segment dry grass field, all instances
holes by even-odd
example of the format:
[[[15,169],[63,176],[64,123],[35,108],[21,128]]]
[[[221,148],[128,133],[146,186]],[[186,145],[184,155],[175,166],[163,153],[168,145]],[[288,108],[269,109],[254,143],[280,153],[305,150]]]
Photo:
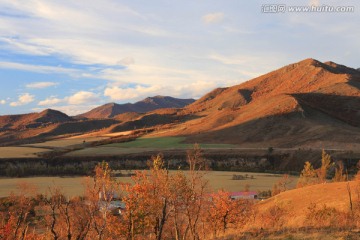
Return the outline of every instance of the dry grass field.
[[[140,149],[136,148],[125,148],[113,147],[105,145],[104,146],[94,147],[87,148],[70,152],[64,155],[67,156],[77,157],[96,156],[110,156],[122,154],[128,154],[135,153],[153,151],[157,149],[149,148]]]
[[[104,136],[108,137],[112,137],[125,136],[130,135],[134,132],[132,131],[122,131],[124,132],[119,132],[104,134]]]
[[[230,191],[243,191],[246,185],[248,185],[251,191],[262,191],[271,190],[274,184],[278,182],[282,176],[278,174],[256,173],[246,172],[237,172],[217,171],[213,171],[208,173],[205,177],[209,182],[213,190],[224,189]],[[289,185],[289,188],[295,188],[298,178],[297,176],[290,176],[291,182]],[[243,175],[243,176],[247,175],[249,177],[244,180],[232,180],[232,176],[234,175]],[[251,178],[253,175],[253,179]]]
[[[291,214],[285,216],[287,217],[283,227],[298,227],[303,223],[309,211],[309,208],[313,203],[320,207],[325,205],[330,208],[334,208],[344,212],[349,211],[350,207],[349,194],[347,188],[347,182],[337,182],[333,183],[328,183],[309,186],[284,192],[258,204],[259,214],[269,211],[269,209],[275,206],[281,207]],[[358,201],[360,198],[360,181],[351,181],[349,184],[351,191],[352,201]]]
[[[29,147],[0,147],[0,158],[36,158],[37,156],[36,154],[41,152],[45,152],[49,150],[48,149],[36,147],[37,148]]]
[[[72,137],[70,138],[65,138],[57,140],[53,140],[40,143],[31,144],[23,145],[25,146],[29,146],[29,147],[33,146],[38,147],[60,148],[72,146],[76,145],[83,144],[83,141],[88,142],[100,141],[101,140],[107,139],[107,137],[86,137],[82,138],[78,137]]]
[[[215,191],[219,189],[224,189],[231,192],[242,191],[247,183],[250,187],[250,190],[254,191],[263,190],[268,190],[283,176],[274,174],[256,173],[228,172],[212,171],[206,173],[205,178],[209,180],[210,188]],[[0,197],[8,196],[11,192],[16,190],[17,183],[26,182],[37,186],[39,193],[46,193],[50,187],[57,186],[61,187],[66,195],[69,196],[81,195],[84,189],[83,184],[86,177],[31,177],[27,178],[4,178],[0,179]],[[246,174],[250,177],[246,180],[231,180],[234,174],[246,176]],[[131,177],[119,177],[118,180],[126,183],[131,182]],[[298,177],[293,177],[294,180],[290,187],[294,187]],[[252,175],[255,179],[249,179]],[[174,170],[169,172],[175,172]]]
[[[184,142],[186,138],[184,137],[142,137],[133,141],[122,143],[118,143],[110,144],[107,146],[111,146],[123,148],[143,148],[174,149],[191,149],[193,146],[193,144],[185,143]],[[201,148],[207,149],[208,148],[234,148],[238,147],[236,145],[228,144],[200,144]]]
[[[98,147],[88,148],[71,152],[66,155],[69,156],[108,156],[120,154],[137,153],[153,151],[158,151],[174,149],[192,149],[194,144],[184,143],[185,137],[154,137],[156,138],[148,137],[143,137],[137,139],[133,141],[121,143],[115,143],[104,145]],[[227,144],[200,144],[201,149],[224,149],[237,148],[237,145]]]

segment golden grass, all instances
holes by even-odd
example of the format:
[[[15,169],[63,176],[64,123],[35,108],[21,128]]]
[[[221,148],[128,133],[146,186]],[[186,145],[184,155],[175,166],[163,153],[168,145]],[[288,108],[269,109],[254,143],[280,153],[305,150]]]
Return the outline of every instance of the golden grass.
[[[297,227],[303,224],[307,214],[309,213],[309,208],[313,203],[320,207],[322,207],[325,203],[327,207],[333,207],[340,211],[344,212],[349,211],[350,207],[349,195],[347,189],[347,182],[338,182],[336,183],[332,183],[320,184],[292,190],[281,193],[258,204],[258,208],[260,213],[269,211],[267,210],[275,205],[283,207],[292,214],[287,216],[285,227]],[[353,181],[349,182],[351,190],[353,201],[359,200],[360,188],[360,181]]]
[[[107,137],[111,137],[124,136],[130,135],[135,131],[122,131],[124,132],[118,132],[105,134],[103,135]]]
[[[219,189],[224,189],[231,192],[240,191],[244,189],[245,184],[250,184],[250,190],[256,191],[259,190],[266,190],[271,189],[272,185],[280,179],[282,175],[259,173],[248,173],[232,172],[213,171],[206,173],[205,178],[209,180],[210,188],[215,191]],[[16,185],[20,182],[25,182],[36,185],[38,187],[39,193],[46,193],[49,187],[57,186],[61,187],[67,196],[72,196],[81,195],[84,189],[82,184],[85,178],[86,177],[29,177],[27,178],[0,178],[0,197],[8,196],[10,192],[16,190]],[[239,180],[231,180],[233,174],[241,174],[243,175],[248,174],[249,176],[253,175],[255,179]],[[118,180],[125,183],[131,182],[131,177],[120,177]],[[175,170],[169,172],[173,173],[176,172]],[[122,172],[126,174],[126,171]]]
[[[37,156],[36,154],[41,152],[45,152],[49,150],[42,148],[22,147],[0,147],[0,158],[36,158]]]
[[[73,138],[66,138],[57,140],[53,140],[40,143],[28,144],[23,146],[28,146],[45,147],[58,148],[67,147],[75,145],[83,144],[83,141],[90,142],[98,141],[100,140],[107,139],[107,137],[86,137],[82,138],[78,137],[77,138],[71,137]]]

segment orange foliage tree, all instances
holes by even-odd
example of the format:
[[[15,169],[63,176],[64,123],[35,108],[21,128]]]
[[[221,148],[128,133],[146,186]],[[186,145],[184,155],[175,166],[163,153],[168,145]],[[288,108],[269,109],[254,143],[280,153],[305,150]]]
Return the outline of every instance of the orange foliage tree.
[[[34,207],[35,203],[35,198],[36,188],[30,184],[24,183],[20,183],[17,188],[17,194],[12,193],[8,199],[6,211],[2,211],[1,215],[0,228],[0,239],[29,239],[34,237],[28,234],[30,219],[32,214],[31,212]]]

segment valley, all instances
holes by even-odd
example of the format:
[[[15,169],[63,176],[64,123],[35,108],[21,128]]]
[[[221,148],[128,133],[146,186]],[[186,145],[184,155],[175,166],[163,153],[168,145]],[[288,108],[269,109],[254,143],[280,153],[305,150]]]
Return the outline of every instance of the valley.
[[[175,199],[171,204],[176,208],[176,199],[187,192],[181,188],[193,183],[191,190],[200,196],[197,201],[205,201],[206,196],[214,196],[202,209],[212,215],[211,208],[221,212],[221,205],[213,206],[218,200],[227,205],[241,204],[226,214],[234,214],[237,224],[245,220],[248,224],[234,227],[234,231],[247,238],[253,239],[260,235],[269,238],[273,237],[302,236],[297,230],[310,226],[317,230],[307,229],[305,235],[320,238],[328,233],[323,232],[326,227],[331,228],[331,234],[345,235],[341,227],[357,225],[355,216],[359,211],[359,187],[358,183],[360,151],[360,72],[332,62],[323,63],[313,59],[307,59],[279,69],[236,86],[215,89],[197,100],[157,96],[132,104],[106,104],[80,115],[70,116],[58,111],[49,109],[41,112],[21,115],[0,116],[0,199],[23,194],[24,189],[34,188],[32,195],[37,191],[43,204],[49,205],[46,195],[65,196],[69,199],[87,198],[85,203],[94,197],[96,206],[103,201],[91,195],[92,187],[96,187],[97,181],[107,181],[106,186],[115,186],[121,195],[122,206],[135,212],[147,207],[140,202],[132,206],[133,201],[143,200],[142,195],[162,191]],[[232,200],[236,194],[251,198],[255,193],[261,200]],[[210,229],[214,216],[208,221],[204,212],[202,222]],[[250,216],[239,214],[234,209],[241,209],[248,212]],[[216,226],[212,235],[216,237],[220,227]],[[233,233],[229,230],[225,236],[231,239]],[[36,206],[32,211],[37,212],[41,206]],[[189,203],[193,208],[198,203]],[[357,233],[348,232],[349,237]],[[85,207],[80,200],[80,208]],[[117,203],[110,200],[109,205]]]

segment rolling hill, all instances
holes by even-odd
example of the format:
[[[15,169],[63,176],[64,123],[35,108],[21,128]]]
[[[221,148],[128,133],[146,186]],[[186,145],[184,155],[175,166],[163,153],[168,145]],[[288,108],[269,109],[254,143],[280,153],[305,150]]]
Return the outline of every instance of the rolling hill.
[[[62,112],[50,109],[47,109],[39,113],[34,113],[14,115],[10,115],[0,116],[0,130],[15,129],[37,128],[38,127],[49,124],[56,123],[70,122],[74,120]]]
[[[194,102],[196,100],[190,99],[179,99],[171,97],[165,96],[157,96],[153,97],[149,97],[141,101],[134,103],[119,104],[115,103],[110,103],[100,106],[85,113],[79,115],[76,117],[82,117],[91,119],[92,118],[110,118],[120,114],[127,113],[127,112],[144,113],[152,111],[157,109],[168,108],[181,108],[185,106]]]
[[[184,108],[181,112],[193,116],[192,120],[184,122],[166,133],[156,133],[152,135],[165,136],[186,136],[189,142],[217,142],[241,144],[245,146],[280,146],[284,147],[301,146],[313,146],[333,148],[360,141],[360,72],[351,68],[331,62],[323,63],[313,59],[308,59],[289,65],[254,79],[233,87],[216,89]]]
[[[280,193],[280,194],[258,203],[257,208],[260,215],[270,211],[268,210],[275,207],[280,207],[286,209],[286,214],[284,214],[284,227],[298,227],[303,226],[306,221],[306,217],[311,213],[310,206],[315,205],[321,209],[321,207],[325,206],[329,208],[333,208],[341,212],[348,212],[350,209],[350,204],[348,188],[350,189],[352,197],[353,204],[360,203],[359,195],[360,187],[360,181],[350,181],[348,182],[336,182],[323,184],[319,184],[291,190]],[[261,226],[261,222],[257,223]]]

